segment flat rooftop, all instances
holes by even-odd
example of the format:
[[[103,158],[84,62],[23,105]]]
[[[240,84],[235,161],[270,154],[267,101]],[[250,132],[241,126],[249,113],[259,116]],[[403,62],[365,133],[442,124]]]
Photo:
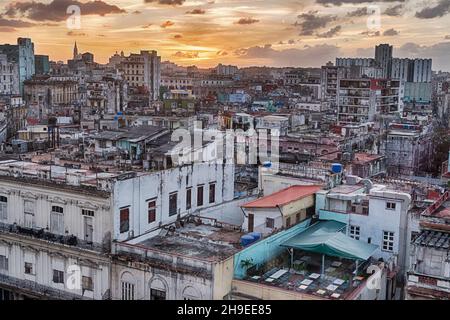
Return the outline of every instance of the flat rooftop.
[[[171,231],[164,229],[156,236],[140,241],[133,241],[134,245],[145,250],[154,251],[158,251],[167,254],[171,254],[193,259],[198,259],[211,262],[225,260],[241,250],[240,239],[244,233],[239,230],[226,227],[220,225],[222,224],[213,225],[202,223],[188,222]]]

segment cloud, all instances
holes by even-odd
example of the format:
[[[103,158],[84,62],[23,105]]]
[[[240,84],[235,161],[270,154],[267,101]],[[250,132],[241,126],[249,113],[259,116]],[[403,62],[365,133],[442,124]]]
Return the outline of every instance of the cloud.
[[[415,14],[416,17],[422,19],[433,19],[431,18],[441,17],[449,13],[450,9],[450,0],[440,0],[436,5],[432,6],[426,7],[419,11]]]
[[[205,10],[197,8],[198,9],[194,9],[186,12],[186,14],[199,15],[205,14],[206,12]]]
[[[126,11],[114,5],[111,5],[99,0],[85,2],[81,2],[74,0],[54,0],[49,3],[44,3],[33,1],[19,2],[15,2],[7,6],[6,9],[5,14],[11,17],[19,16],[28,18],[28,19],[36,21],[61,21],[66,20],[69,16],[66,11],[69,6],[74,5],[78,6],[82,15],[98,15],[103,16],[107,14],[114,14],[125,13]]]
[[[141,14],[142,12],[143,11],[136,10],[131,13],[136,14]]]
[[[450,71],[450,65],[448,57],[448,52],[450,52],[450,41],[437,43],[429,46],[424,45],[424,46],[411,42],[407,43],[403,45],[399,48],[395,50],[395,55],[399,57],[420,58],[433,58],[433,70],[445,70]]]
[[[199,53],[197,52],[185,52],[179,51],[174,54],[173,53],[173,57],[185,59],[195,59],[199,57]]]
[[[450,35],[446,35],[444,38],[444,39],[449,40],[450,40]]]
[[[333,15],[327,15],[319,16],[317,11],[309,11],[309,12],[298,15],[300,21],[296,21],[294,25],[301,27],[300,35],[306,36],[313,35],[316,30],[326,27],[329,23],[334,21],[338,18]]]
[[[359,8],[354,11],[352,11],[348,13],[347,14],[348,17],[359,17],[366,16],[368,14],[368,10],[367,7],[361,7],[363,8]]]
[[[170,27],[174,25],[175,25],[175,23],[169,20],[168,20],[164,22],[160,25],[161,28],[165,28]]]
[[[405,0],[316,0],[317,5],[318,4],[327,5],[331,5],[340,6],[343,4],[354,4],[369,3],[394,2],[405,2]]]
[[[392,16],[398,16],[402,15],[402,13],[403,5],[401,4],[386,8],[386,10],[384,12],[385,15]]]
[[[228,54],[228,52],[226,51],[218,51],[216,54],[219,56],[227,56]]]
[[[0,33],[16,32],[17,30],[11,27],[4,27],[0,26]]]
[[[170,5],[174,6],[181,5],[186,1],[184,0],[144,0],[144,3],[155,3],[163,5]]]
[[[178,34],[174,36],[174,39],[181,39],[183,36],[180,34]]]
[[[396,30],[392,28],[387,30],[386,29],[383,33],[383,36],[395,36],[399,34],[400,33]]]
[[[319,38],[330,38],[340,33],[342,26],[339,25],[333,28],[332,28],[326,32],[317,34],[316,36]]]
[[[381,35],[380,31],[373,32],[371,31],[365,31],[360,33],[362,34],[360,35],[365,35],[369,37],[379,37]]]
[[[272,65],[277,66],[320,66],[340,55],[340,48],[334,45],[322,44],[323,45],[307,46],[301,49],[297,48],[293,48],[282,50],[274,50],[271,45],[259,46],[239,49],[234,52],[241,59],[263,59]]]
[[[35,25],[32,23],[27,22],[19,20],[13,20],[2,18],[0,15],[0,27],[10,27],[14,29],[15,28],[22,28],[31,27]]]
[[[81,32],[74,31],[70,30],[72,31],[67,32],[67,35],[70,36],[85,36],[88,34]]]
[[[235,22],[236,24],[245,25],[253,24],[259,22],[259,20],[248,17],[249,18],[242,18]]]
[[[288,44],[292,44],[291,45],[295,43],[295,40],[293,39],[289,39],[288,42]]]
[[[147,29],[151,27],[153,24],[152,23],[148,23],[148,24],[142,26],[143,29]]]

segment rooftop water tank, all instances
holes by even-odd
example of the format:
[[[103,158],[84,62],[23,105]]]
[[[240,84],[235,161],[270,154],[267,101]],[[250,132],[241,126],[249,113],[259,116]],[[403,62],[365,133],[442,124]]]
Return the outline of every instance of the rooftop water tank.
[[[252,236],[247,234],[248,235],[244,235],[240,238],[240,242],[243,247],[244,245],[244,247],[249,245],[255,241],[253,237]]]
[[[261,233],[257,232],[252,232],[247,235],[251,236],[254,240],[254,241],[258,241],[261,237]]]
[[[334,173],[341,173],[342,171],[342,165],[338,163],[333,163],[331,167],[331,171]]]

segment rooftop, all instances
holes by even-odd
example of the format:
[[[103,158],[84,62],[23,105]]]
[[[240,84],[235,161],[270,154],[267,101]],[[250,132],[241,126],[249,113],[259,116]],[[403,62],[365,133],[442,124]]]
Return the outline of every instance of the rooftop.
[[[314,185],[294,185],[269,195],[248,203],[241,207],[248,208],[273,208],[278,206],[282,206],[294,201],[301,199],[314,194],[323,187],[322,186]]]

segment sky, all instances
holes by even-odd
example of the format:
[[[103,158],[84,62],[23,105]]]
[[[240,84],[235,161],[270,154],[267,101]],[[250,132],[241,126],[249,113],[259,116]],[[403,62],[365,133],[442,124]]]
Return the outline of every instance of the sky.
[[[211,67],[221,63],[241,66],[264,65],[269,66],[318,67],[338,57],[373,57],[375,44],[388,43],[394,45],[394,57],[420,57],[433,59],[433,70],[450,70],[450,0],[224,0],[0,0],[0,43],[15,43],[17,37],[31,37],[35,45],[35,54],[48,54],[52,60],[66,60],[72,57],[73,44],[76,40],[80,52],[92,51],[97,62],[106,63],[112,54],[123,50],[126,55],[141,50],[157,50],[163,61],[169,60],[181,65],[196,65],[200,67]]]

